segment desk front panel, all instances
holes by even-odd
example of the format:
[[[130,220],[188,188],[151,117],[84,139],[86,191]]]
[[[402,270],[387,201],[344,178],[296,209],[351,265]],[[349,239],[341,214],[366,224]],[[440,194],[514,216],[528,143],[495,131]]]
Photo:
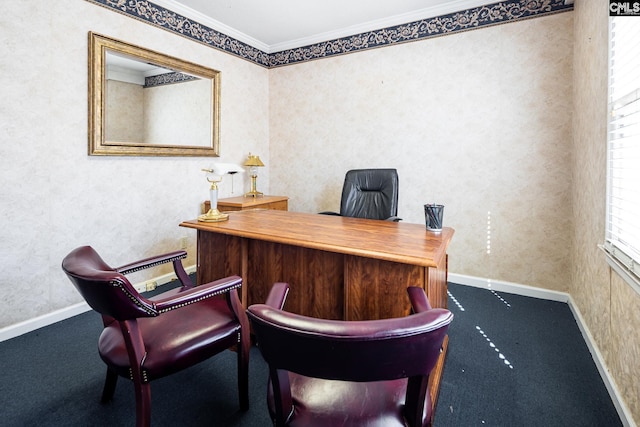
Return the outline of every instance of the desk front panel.
[[[197,283],[201,284],[232,275],[243,276],[242,301],[245,307],[257,303],[264,303],[274,282],[287,282],[291,286],[285,307],[287,311],[314,317],[339,320],[344,319],[344,258],[341,254],[264,241],[248,239],[235,236],[198,231],[198,250]]]
[[[437,267],[424,267],[283,244],[215,233],[199,230],[198,235],[198,253],[197,282],[201,284],[231,275],[243,276],[242,301],[246,308],[251,304],[264,302],[274,282],[287,282],[291,286],[285,307],[287,311],[314,317],[341,320],[365,320],[407,316],[411,310],[406,290],[409,286],[423,287],[434,307],[446,307],[446,255]]]
[[[243,260],[243,255],[242,240],[233,236],[198,231],[197,248],[197,265],[196,276],[198,285],[204,284],[217,279],[233,275],[238,275],[242,277],[246,277],[246,272],[243,272],[243,265],[247,264]],[[243,282],[242,293],[246,287]]]
[[[338,320],[344,319],[344,300],[343,281],[344,262],[341,254],[277,243],[252,240],[248,241],[248,268],[246,277],[247,285],[247,305],[264,302],[274,282],[285,282],[289,284],[290,288],[285,307],[287,311],[313,317]]]
[[[345,256],[345,275],[344,290],[346,303],[345,308],[345,320],[366,320],[399,317],[410,315],[411,308],[406,289],[410,286],[420,287],[424,289],[426,268],[425,267],[355,256]]]

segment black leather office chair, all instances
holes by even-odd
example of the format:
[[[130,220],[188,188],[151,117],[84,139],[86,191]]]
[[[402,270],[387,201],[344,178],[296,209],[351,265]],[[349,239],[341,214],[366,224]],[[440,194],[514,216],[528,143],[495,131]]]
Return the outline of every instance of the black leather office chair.
[[[336,215],[351,217],[396,221],[402,220],[397,216],[398,198],[398,175],[396,169],[350,169],[346,174],[342,192],[340,212],[320,212],[321,214]]]

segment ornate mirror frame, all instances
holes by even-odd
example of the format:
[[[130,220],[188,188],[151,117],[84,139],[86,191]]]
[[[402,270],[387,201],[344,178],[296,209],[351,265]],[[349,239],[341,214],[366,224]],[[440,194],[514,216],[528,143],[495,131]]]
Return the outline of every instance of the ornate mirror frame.
[[[220,92],[220,72],[206,67],[91,32],[89,33],[89,155],[114,156],[219,156]],[[211,80],[211,103],[209,137],[205,144],[200,145],[178,144],[157,144],[146,142],[124,142],[108,141],[105,137],[107,80],[106,67],[106,56],[107,52],[120,56],[161,67],[179,73],[194,76],[198,79]]]

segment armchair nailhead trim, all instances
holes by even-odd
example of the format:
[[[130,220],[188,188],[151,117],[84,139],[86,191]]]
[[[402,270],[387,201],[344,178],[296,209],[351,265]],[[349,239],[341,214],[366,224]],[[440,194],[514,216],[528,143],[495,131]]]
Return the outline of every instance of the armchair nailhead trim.
[[[225,293],[233,289],[237,289],[241,287],[241,284],[237,284],[229,289],[222,291],[218,291],[214,293],[206,295],[191,301],[187,302],[168,308],[158,311],[158,314],[164,313],[169,311],[183,307],[191,304],[196,303],[214,296],[220,295]]]
[[[143,383],[147,383],[149,382],[148,375],[147,371],[143,369],[142,372],[142,381]],[[131,367],[129,369],[129,378],[132,382],[134,380],[133,371]]]
[[[152,309],[142,304],[136,296],[132,294],[123,286],[121,282],[114,280],[110,282],[112,286],[116,286],[137,306],[142,309],[147,313],[153,316],[157,316],[160,314],[179,308],[195,303],[202,301],[211,297],[223,294],[233,289],[237,289],[241,287],[241,284],[234,285],[229,289],[223,291],[219,291],[214,293],[203,296],[192,301],[187,302],[168,308],[163,309],[158,311]]]
[[[116,286],[137,306],[143,309],[147,313],[154,316],[158,315],[157,311],[153,310],[146,306],[141,303],[137,297],[133,295],[125,288],[121,282],[115,280],[110,282],[112,286]]]
[[[170,258],[154,262],[154,263],[144,265],[136,268],[130,269],[124,270],[126,271],[121,274],[128,274],[143,270],[149,268],[150,268],[167,263],[186,258],[186,255],[179,255],[181,256],[177,256]]]

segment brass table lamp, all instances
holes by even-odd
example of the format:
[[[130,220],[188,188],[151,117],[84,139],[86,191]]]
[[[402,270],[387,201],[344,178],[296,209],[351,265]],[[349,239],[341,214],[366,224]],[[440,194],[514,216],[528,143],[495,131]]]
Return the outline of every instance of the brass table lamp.
[[[258,172],[257,173],[258,167],[263,167],[264,163],[260,159],[258,155],[253,155],[252,156],[250,152],[248,158],[243,165],[249,167],[251,179],[251,186],[250,191],[244,194],[245,197],[256,197],[263,196],[262,192],[257,191],[256,184]]]

